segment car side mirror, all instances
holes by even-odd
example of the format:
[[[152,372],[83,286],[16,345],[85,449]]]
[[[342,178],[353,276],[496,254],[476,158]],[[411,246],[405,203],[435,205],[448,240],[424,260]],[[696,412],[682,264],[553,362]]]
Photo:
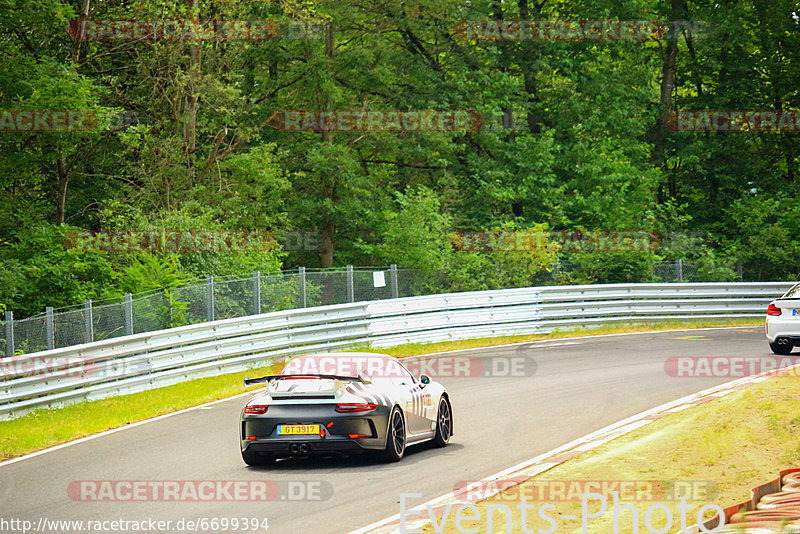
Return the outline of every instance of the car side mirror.
[[[428,384],[430,383],[430,379],[427,375],[423,374],[422,374],[419,379],[419,381],[423,384]]]

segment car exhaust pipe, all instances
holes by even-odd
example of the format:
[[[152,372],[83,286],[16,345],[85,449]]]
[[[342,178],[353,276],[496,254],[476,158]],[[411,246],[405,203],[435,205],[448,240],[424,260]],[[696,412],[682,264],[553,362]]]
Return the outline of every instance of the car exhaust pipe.
[[[289,448],[291,455],[304,455],[310,453],[310,445],[307,443],[292,443]]]
[[[780,338],[775,342],[779,345],[787,345],[789,344],[789,340],[785,338]]]

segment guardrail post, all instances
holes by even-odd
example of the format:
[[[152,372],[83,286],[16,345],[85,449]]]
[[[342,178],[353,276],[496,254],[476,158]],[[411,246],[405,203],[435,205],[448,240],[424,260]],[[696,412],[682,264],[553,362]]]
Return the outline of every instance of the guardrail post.
[[[125,323],[126,335],[133,335],[134,331],[133,326],[133,315],[132,296],[129,292],[124,295],[125,299],[124,305],[125,315]]]
[[[84,302],[85,335],[85,342],[90,343],[94,341],[93,330],[93,316],[92,301],[87,299]]]
[[[53,307],[46,307],[46,342],[48,350],[54,349],[54,314]]]
[[[390,276],[391,294],[392,298],[399,298],[398,279],[398,273],[396,264],[390,264]]]
[[[354,302],[354,273],[352,265],[347,265],[346,269],[347,283],[347,298],[348,298],[347,302],[351,303]]]
[[[207,276],[206,279],[207,306],[207,321],[214,321],[215,314],[214,303],[214,289],[213,276]]]
[[[260,271],[255,271],[253,274],[253,288],[254,310],[254,314],[259,315],[261,312],[261,305],[260,282]]]
[[[302,266],[298,268],[299,294],[299,301],[300,307],[304,308],[307,307],[306,292],[306,268]]]
[[[6,356],[14,356],[14,340],[13,311],[9,310],[5,312],[5,323],[6,345]]]
[[[681,259],[677,259],[675,263],[676,263],[676,272],[677,280],[679,281],[683,281],[683,264]]]
[[[739,260],[736,265],[736,270],[739,278],[739,282],[743,280],[743,263]]]

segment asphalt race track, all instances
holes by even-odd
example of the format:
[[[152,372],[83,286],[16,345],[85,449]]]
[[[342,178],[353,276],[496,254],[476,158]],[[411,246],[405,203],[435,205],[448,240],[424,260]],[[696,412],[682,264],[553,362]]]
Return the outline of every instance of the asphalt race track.
[[[439,379],[449,388],[453,404],[455,433],[448,448],[410,447],[401,463],[387,465],[366,457],[282,461],[272,468],[247,468],[240,458],[238,439],[239,414],[246,398],[238,398],[129,429],[0,467],[0,517],[32,521],[35,526],[40,519],[166,521],[210,519],[268,519],[270,533],[341,533],[398,513],[400,493],[422,493],[413,505],[451,491],[457,481],[478,479],[550,450],[621,419],[733,378],[676,378],[665,373],[665,361],[672,356],[770,356],[762,328],[751,327],[562,340],[469,351],[465,355],[483,358],[526,358],[536,362],[534,374],[522,377],[494,377],[480,376]],[[269,502],[86,502],[73,500],[66,490],[72,481],[117,480],[224,481],[266,480],[279,482],[281,497]],[[306,500],[301,493],[321,489],[323,500]],[[291,485],[287,482],[306,481],[311,485]]]

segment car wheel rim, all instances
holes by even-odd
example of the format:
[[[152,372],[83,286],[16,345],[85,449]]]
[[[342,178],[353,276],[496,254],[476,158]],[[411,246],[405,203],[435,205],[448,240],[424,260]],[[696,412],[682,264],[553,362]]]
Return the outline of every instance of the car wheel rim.
[[[442,401],[439,412],[439,421],[440,433],[443,440],[449,439],[451,426],[450,417],[449,407],[446,401]]]
[[[398,455],[402,453],[404,449],[405,437],[404,424],[401,416],[397,412],[392,419],[392,438],[395,451]]]

